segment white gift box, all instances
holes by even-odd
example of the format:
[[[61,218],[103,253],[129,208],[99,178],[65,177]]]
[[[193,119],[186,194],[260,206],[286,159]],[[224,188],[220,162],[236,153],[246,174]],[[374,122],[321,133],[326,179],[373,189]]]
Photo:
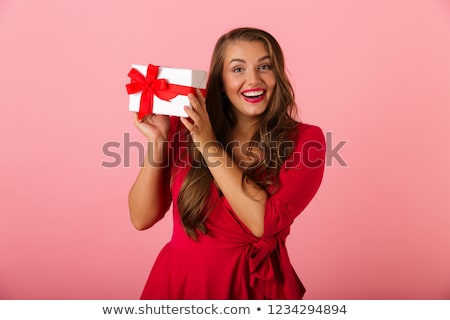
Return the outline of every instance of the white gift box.
[[[196,88],[205,89],[206,87],[207,75],[206,71],[178,68],[160,66],[158,69],[157,79],[166,79],[168,83]],[[184,106],[190,106],[189,98],[185,95],[178,95],[169,101],[162,100],[155,95],[153,95],[153,114],[160,114],[184,117],[189,117],[184,110]],[[142,92],[141,90],[140,92],[129,94],[129,111],[139,112]],[[141,65],[133,64],[132,67],[141,73],[145,77],[147,73],[147,65]]]

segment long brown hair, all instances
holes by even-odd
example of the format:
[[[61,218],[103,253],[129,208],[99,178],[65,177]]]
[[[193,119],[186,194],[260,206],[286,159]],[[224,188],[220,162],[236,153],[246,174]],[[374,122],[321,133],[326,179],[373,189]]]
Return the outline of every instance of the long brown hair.
[[[223,76],[224,54],[228,45],[236,41],[259,41],[264,44],[268,52],[276,80],[276,85],[265,112],[261,115],[259,129],[254,135],[250,146],[258,148],[262,156],[244,170],[242,183],[247,179],[251,179],[270,194],[276,190],[279,183],[278,174],[283,163],[293,150],[293,144],[286,141],[294,141],[297,124],[295,117],[297,109],[293,90],[285,70],[285,63],[283,53],[279,44],[273,36],[264,30],[253,28],[236,28],[221,36],[216,43],[212,57],[206,91],[206,106],[213,129],[218,142],[225,148],[229,143],[230,134],[236,122],[230,103],[223,91]],[[197,240],[197,231],[207,234],[204,222],[213,204],[208,201],[213,178],[200,153],[189,139],[188,151],[192,165],[181,187],[177,201],[182,222],[185,230],[192,239]]]

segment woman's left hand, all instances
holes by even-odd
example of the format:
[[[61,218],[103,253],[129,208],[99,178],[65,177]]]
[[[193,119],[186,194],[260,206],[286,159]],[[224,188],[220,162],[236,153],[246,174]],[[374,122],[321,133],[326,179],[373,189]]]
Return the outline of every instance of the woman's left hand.
[[[190,93],[188,96],[190,103],[192,107],[185,106],[184,109],[188,115],[190,119],[181,117],[181,121],[189,131],[192,137],[193,141],[200,152],[203,153],[205,147],[207,147],[209,143],[217,143],[216,138],[210,122],[209,116],[206,107],[205,98],[199,89],[196,89],[196,95]]]

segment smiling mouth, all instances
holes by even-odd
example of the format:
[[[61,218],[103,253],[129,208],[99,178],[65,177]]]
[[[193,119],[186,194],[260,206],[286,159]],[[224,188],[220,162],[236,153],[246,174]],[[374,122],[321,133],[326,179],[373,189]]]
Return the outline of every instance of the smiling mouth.
[[[259,102],[264,99],[266,91],[262,89],[257,89],[255,90],[248,90],[241,93],[245,101],[252,103],[255,103]]]

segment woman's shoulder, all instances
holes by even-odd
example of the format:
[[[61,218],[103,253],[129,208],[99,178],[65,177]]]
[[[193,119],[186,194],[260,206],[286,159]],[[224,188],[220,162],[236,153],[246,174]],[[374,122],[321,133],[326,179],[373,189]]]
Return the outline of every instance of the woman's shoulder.
[[[178,133],[179,133],[181,125],[181,121],[180,121],[179,117],[171,116],[169,118],[169,139]]]
[[[320,126],[319,125],[303,122],[297,122],[297,128],[299,132],[309,131],[314,132],[322,132],[322,130]]]
[[[317,125],[309,123],[301,122],[297,122],[296,139],[294,139],[298,142],[315,141],[321,143],[325,143],[325,139],[323,131],[321,127]]]
[[[187,140],[187,130],[182,123],[179,117],[175,116],[170,116],[169,122],[170,124],[168,137],[170,142],[175,143],[186,142]]]
[[[284,168],[300,168],[306,166],[310,168],[314,168],[323,166],[326,149],[326,143],[322,128],[317,125],[301,122],[297,124],[296,136],[293,140],[293,150],[290,156],[284,164]]]

